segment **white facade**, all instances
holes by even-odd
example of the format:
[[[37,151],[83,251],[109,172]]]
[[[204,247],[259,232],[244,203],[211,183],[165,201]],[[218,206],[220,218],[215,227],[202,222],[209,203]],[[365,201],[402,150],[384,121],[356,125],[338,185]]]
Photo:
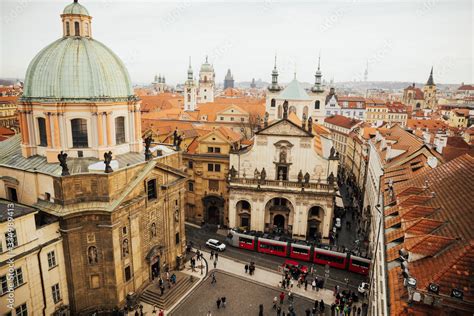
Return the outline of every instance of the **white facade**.
[[[188,78],[184,85],[184,110],[187,111],[195,111],[196,106],[197,102],[197,86],[195,81],[193,78],[193,71],[191,67],[191,63],[189,64],[188,73]]]
[[[282,119],[256,133],[253,145],[230,155],[230,165],[236,172],[230,183],[229,214],[229,227],[248,226],[253,230],[262,231],[268,231],[279,224],[295,238],[307,238],[309,234],[319,234],[323,238],[328,238],[332,227],[333,205],[333,199],[336,183],[327,180],[329,175],[335,175],[337,171],[337,160],[329,159],[331,144],[330,140],[320,136],[323,147],[322,156],[316,152],[314,145],[315,139],[314,135],[286,119]],[[306,173],[309,178],[306,184],[302,178]],[[261,179],[261,174],[264,169],[266,174],[265,179]]]
[[[208,60],[206,56],[206,61],[201,67],[199,75],[199,86],[198,99],[198,103],[205,103],[214,102],[215,82],[215,73],[212,65],[208,63]]]

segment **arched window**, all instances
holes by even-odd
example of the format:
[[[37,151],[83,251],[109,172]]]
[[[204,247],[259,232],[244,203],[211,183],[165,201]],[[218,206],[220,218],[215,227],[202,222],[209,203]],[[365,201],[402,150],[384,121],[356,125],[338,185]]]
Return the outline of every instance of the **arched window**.
[[[43,118],[38,118],[37,120],[38,124],[39,136],[39,146],[47,146],[47,139],[46,124],[46,120]]]
[[[84,119],[72,119],[71,122],[72,139],[74,148],[83,148],[88,147],[87,121]]]
[[[271,99],[271,107],[275,107],[276,103],[276,100],[275,99]]]
[[[66,22],[66,35],[69,36],[70,36],[70,23],[68,22]]]
[[[79,22],[74,22],[75,30],[75,36],[80,36],[80,27]]]
[[[204,82],[207,82],[207,76],[204,76]]]
[[[317,110],[321,109],[320,108],[320,101],[318,100],[316,100],[314,105],[314,109]]]
[[[303,115],[307,116],[306,117],[307,119],[308,115],[308,106],[304,106],[303,111]]]
[[[187,102],[191,102],[191,96],[189,93],[187,96]]]
[[[116,144],[121,144],[125,143],[125,119],[122,115],[121,117],[116,117],[115,120],[115,130],[116,140]]]
[[[289,114],[293,112],[294,113],[296,114],[296,107],[295,106],[291,106],[289,109]]]

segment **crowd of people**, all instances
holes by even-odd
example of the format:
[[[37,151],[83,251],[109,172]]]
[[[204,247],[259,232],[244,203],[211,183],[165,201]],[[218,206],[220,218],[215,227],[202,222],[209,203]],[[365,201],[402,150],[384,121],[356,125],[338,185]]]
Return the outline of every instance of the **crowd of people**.
[[[331,306],[331,315],[338,316],[348,316],[352,315],[357,316],[361,316],[363,312],[367,310],[367,305],[364,301],[363,305],[355,306],[359,299],[357,293],[350,290],[346,290],[340,291],[339,286],[335,286],[333,294],[335,297],[335,302]]]

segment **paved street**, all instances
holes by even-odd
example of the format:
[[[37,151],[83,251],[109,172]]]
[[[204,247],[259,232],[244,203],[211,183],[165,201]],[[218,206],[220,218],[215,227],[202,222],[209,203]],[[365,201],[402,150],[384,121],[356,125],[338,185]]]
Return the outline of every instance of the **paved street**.
[[[220,256],[227,257],[249,262],[254,261],[256,265],[277,271],[278,267],[282,265],[286,258],[279,257],[237,248],[227,245],[227,249]],[[330,271],[330,276],[324,287],[332,290],[337,283],[339,285],[345,289],[345,284],[344,279],[349,278],[349,288],[355,291],[360,283],[366,279],[366,277],[358,274],[342,270],[331,268]],[[210,238],[217,239],[224,243],[226,237],[204,229],[196,228],[186,224],[186,232],[187,240],[193,242],[196,247],[205,249],[205,242]],[[317,276],[324,277],[324,266],[315,264],[314,266]],[[309,263],[304,261],[298,261],[304,265],[309,265]]]
[[[213,316],[218,315],[258,315],[260,303],[264,305],[264,315],[276,315],[276,311],[272,309],[272,301],[273,297],[278,296],[280,291],[274,288],[244,279],[221,271],[215,272],[217,282],[213,285],[210,278],[207,279],[169,315],[177,316],[190,315],[196,316],[205,315],[210,310]],[[314,302],[305,298],[296,296],[294,303],[295,310],[297,316],[304,315],[305,308],[312,308]],[[216,302],[217,298],[222,296],[226,297],[227,304],[226,308],[217,309]],[[288,300],[285,298],[282,310],[286,312],[288,307]],[[330,315],[330,310],[327,306],[325,315]]]

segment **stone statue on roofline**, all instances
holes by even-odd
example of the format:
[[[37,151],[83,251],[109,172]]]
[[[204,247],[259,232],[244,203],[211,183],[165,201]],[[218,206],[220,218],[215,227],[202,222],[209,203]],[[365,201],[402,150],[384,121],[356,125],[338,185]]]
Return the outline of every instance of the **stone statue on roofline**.
[[[286,99],[283,104],[283,119],[287,119],[288,117],[288,102]]]
[[[312,123],[313,121],[311,115],[308,119],[308,132],[311,133],[312,133]]]
[[[262,168],[262,170],[260,174],[260,178],[263,182],[266,178],[266,173],[265,168]]]
[[[176,139],[176,150],[179,151],[180,151],[181,147],[180,146],[183,140],[183,136],[182,135],[178,135]]]
[[[232,179],[236,177],[237,173],[237,172],[233,165],[232,166],[229,172],[230,176]]]
[[[297,177],[298,181],[298,183],[302,183],[303,179],[303,175],[302,170],[300,170]]]
[[[268,126],[268,122],[269,114],[270,113],[266,112],[264,118],[264,128],[266,128]]]
[[[333,184],[334,184],[335,177],[334,176],[333,172],[331,172],[327,179],[328,183],[332,185]]]
[[[151,135],[149,135],[144,139],[145,145],[145,160],[147,161],[151,159],[152,158],[152,154],[150,150],[151,142],[152,144],[153,139]]]
[[[255,168],[254,175],[254,179],[258,180],[260,175],[260,174],[257,168]]]
[[[57,157],[60,163],[60,165],[62,168],[61,176],[65,176],[70,175],[69,170],[67,164],[67,157],[68,155],[62,151],[58,154],[58,156]]]
[[[104,154],[105,172],[105,173],[109,173],[113,172],[113,170],[110,165],[112,158],[112,152],[110,151],[105,153]]]
[[[178,133],[178,129],[176,128],[173,133],[173,147],[176,147],[177,145]]]
[[[307,171],[304,176],[304,178],[305,184],[309,184],[310,176],[310,175]]]

